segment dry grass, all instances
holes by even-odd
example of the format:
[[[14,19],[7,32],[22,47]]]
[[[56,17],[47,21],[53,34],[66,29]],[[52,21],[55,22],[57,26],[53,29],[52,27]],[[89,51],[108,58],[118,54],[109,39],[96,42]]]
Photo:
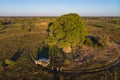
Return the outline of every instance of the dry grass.
[[[5,21],[6,19],[12,22],[12,23],[7,24],[6,26],[5,24],[2,24],[2,26],[0,26],[0,73],[1,73],[0,78],[1,80],[4,79],[4,80],[10,80],[10,79],[27,79],[27,80],[35,80],[37,75],[40,75],[37,78],[40,79],[44,77],[45,78],[46,77],[47,80],[48,78],[50,79],[53,80],[53,74],[41,69],[40,69],[40,67],[35,67],[33,64],[30,60],[29,56],[28,56],[29,51],[31,51],[31,53],[33,53],[33,55],[36,55],[37,54],[37,51],[39,47],[41,47],[47,35],[46,29],[47,30],[47,29],[49,22],[51,22],[54,21],[56,18],[39,18],[39,17],[36,17],[36,18],[0,18],[0,22]],[[70,64],[70,61],[66,61],[66,64],[70,64],[70,66],[69,67],[67,66],[67,69],[70,69],[71,67],[70,66],[72,66],[72,68],[75,68],[76,66],[73,66],[73,65],[77,65],[77,67],[82,69],[83,68],[84,70],[85,68],[94,68],[94,67],[99,67],[108,64],[112,62],[118,58],[118,52],[120,52],[120,49],[118,48],[118,44],[117,45],[114,42],[120,42],[120,23],[119,23],[120,18],[84,18],[84,20],[86,22],[86,25],[88,29],[89,35],[95,36],[97,38],[103,39],[103,38],[106,39],[103,37],[104,34],[105,36],[109,36],[110,39],[109,39],[109,41],[105,41],[105,43],[108,43],[104,45],[107,45],[107,47],[104,47],[104,48],[92,48],[92,47],[84,46],[84,50],[81,51],[81,49],[80,50],[81,52],[84,52],[82,54],[83,57],[87,56],[87,55],[92,55],[93,53],[94,56],[93,59],[90,60],[89,58],[86,62],[85,64],[81,65],[81,63],[78,66],[77,64]],[[7,68],[7,69],[4,69],[3,62],[4,60],[9,59],[14,55],[15,52],[19,49],[21,49],[24,48],[24,50],[20,58],[16,62],[17,65],[13,68],[12,69]],[[94,80],[97,80],[95,79],[95,76],[97,76],[100,77],[100,74],[99,73],[95,73],[95,75],[88,74],[88,75],[83,75],[83,76],[81,76],[81,78],[87,80],[88,77],[91,78],[91,80],[93,80],[94,77]],[[69,54],[67,56],[69,60],[71,58],[71,54]],[[101,72],[102,75],[104,75],[105,74],[105,72]],[[107,60],[107,62],[104,63],[103,60]],[[102,62],[102,64],[99,63]],[[117,72],[119,72],[119,71],[116,72],[117,75]],[[103,76],[101,76],[101,79]],[[82,68],[81,66],[83,66]],[[64,66],[63,68],[65,68]],[[64,77],[66,77],[65,75]],[[108,77],[110,77],[109,75]],[[101,41],[102,42],[102,40]],[[87,65],[86,64],[87,63]]]

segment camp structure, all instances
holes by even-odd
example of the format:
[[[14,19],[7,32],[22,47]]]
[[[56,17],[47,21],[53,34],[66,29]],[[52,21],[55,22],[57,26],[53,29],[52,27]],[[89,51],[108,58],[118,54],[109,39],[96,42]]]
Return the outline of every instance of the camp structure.
[[[36,56],[35,64],[42,65],[40,66],[47,67],[50,62],[49,57],[49,47],[47,46],[43,46],[43,48],[42,49],[38,49],[38,54]]]
[[[35,61],[35,64],[38,64],[44,67],[47,67],[50,62],[50,60],[46,58],[40,58],[40,59]]]

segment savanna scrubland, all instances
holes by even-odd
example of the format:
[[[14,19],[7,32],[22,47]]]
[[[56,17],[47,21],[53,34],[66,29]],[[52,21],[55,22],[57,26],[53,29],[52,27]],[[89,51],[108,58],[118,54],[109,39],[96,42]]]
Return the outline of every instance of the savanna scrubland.
[[[88,36],[85,40],[83,45],[82,46],[78,46],[74,52],[74,54],[72,53],[68,53],[64,54],[65,58],[65,59],[62,66],[63,72],[68,72],[66,73],[59,73],[55,72],[34,64],[31,59],[29,53],[32,53],[33,57],[37,55],[38,52],[39,54],[39,48],[41,48],[44,46],[44,42],[46,38],[48,35],[48,27],[50,23],[55,21],[58,17],[1,17],[0,20],[0,72],[0,79],[3,80],[15,80],[13,79],[22,80],[53,80],[57,79],[62,80],[119,80],[120,78],[120,64],[116,64],[120,61],[118,61],[120,53],[120,18],[114,17],[83,17],[83,21],[84,21],[88,31]],[[79,74],[76,73],[72,74],[71,71],[83,71],[83,73],[79,73]],[[15,59],[14,55],[18,53],[19,53]]]

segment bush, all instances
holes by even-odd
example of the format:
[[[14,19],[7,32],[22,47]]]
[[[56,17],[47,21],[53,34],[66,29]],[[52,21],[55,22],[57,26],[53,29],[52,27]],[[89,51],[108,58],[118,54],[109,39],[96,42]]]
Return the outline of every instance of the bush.
[[[11,60],[7,59],[6,58],[4,65],[5,63],[5,67],[12,68],[15,66],[15,62]]]

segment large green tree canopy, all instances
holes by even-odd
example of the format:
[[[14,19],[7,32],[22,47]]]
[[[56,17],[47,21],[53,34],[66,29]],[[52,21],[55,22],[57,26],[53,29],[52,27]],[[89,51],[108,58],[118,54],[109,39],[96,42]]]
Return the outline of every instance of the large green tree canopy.
[[[71,46],[69,47],[74,47],[78,45],[80,45],[84,42],[85,38],[87,35],[87,30],[83,21],[79,15],[74,13],[69,13],[71,14],[66,14],[56,19],[56,22],[55,20],[51,26],[50,24],[48,31],[49,29],[49,34],[46,40],[46,41],[49,46],[53,46],[56,45],[60,48],[66,47]]]

